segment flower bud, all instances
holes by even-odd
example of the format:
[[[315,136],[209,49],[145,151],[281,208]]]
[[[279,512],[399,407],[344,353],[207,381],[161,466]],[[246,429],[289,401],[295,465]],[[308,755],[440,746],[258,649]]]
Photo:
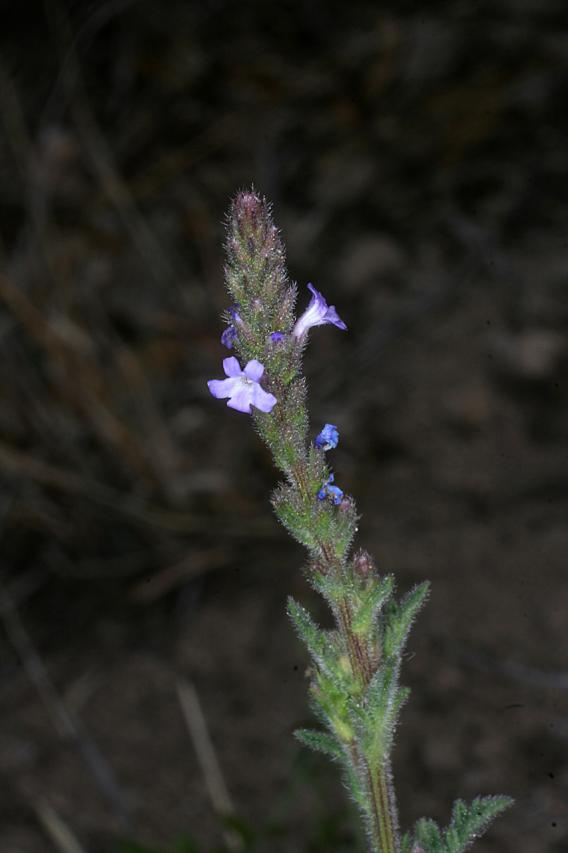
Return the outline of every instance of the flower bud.
[[[357,575],[363,579],[367,579],[375,574],[376,568],[373,560],[371,556],[367,551],[360,549],[355,555],[353,559],[353,568]]]

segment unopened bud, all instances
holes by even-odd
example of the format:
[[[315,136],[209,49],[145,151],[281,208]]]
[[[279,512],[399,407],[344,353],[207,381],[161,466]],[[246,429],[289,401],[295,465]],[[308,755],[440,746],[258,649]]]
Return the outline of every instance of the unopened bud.
[[[361,548],[355,555],[353,559],[353,567],[355,571],[361,578],[366,579],[375,574],[375,564],[370,554]]]
[[[242,192],[237,195],[234,202],[234,211],[241,233],[249,229],[255,230],[257,226],[258,221],[261,216],[266,204],[255,192]]]

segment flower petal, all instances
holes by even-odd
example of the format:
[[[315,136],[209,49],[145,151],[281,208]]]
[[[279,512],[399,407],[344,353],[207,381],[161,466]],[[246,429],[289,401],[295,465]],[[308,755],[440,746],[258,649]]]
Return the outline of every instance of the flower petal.
[[[237,334],[235,326],[231,324],[224,330],[221,336],[221,344],[227,348],[232,350]]]
[[[210,392],[215,398],[220,399],[230,397],[236,392],[239,384],[240,384],[238,378],[230,378],[223,380],[211,380],[207,382]]]
[[[325,451],[336,448],[339,440],[339,433],[337,427],[332,424],[326,423],[319,435],[315,438],[314,442],[315,446]]]
[[[254,382],[258,382],[262,376],[264,372],[264,366],[258,360],[254,359],[248,362],[243,371],[246,376]]]
[[[344,492],[339,487],[335,486],[328,486],[328,494],[332,499],[333,505],[340,505]]]
[[[341,319],[337,313],[335,306],[328,306],[325,316],[324,322],[335,325],[337,327],[342,330],[347,330],[347,326]]]
[[[310,304],[312,303],[314,299],[319,302],[325,302],[323,295],[315,288],[311,282],[307,283],[307,287],[313,295]]]
[[[237,377],[243,375],[238,360],[233,356],[223,360],[223,368],[226,376],[231,377]]]
[[[271,412],[277,402],[277,398],[272,394],[265,391],[257,382],[253,386],[252,405],[264,412],[267,413]]]
[[[254,388],[256,386],[240,381],[227,404],[227,406],[241,412],[250,414],[251,410],[251,406]]]
[[[341,329],[346,330],[346,326],[343,321],[339,318],[334,306],[328,306],[324,296],[310,283],[308,283],[308,289],[312,292],[312,297],[308,306],[298,320],[293,330],[293,336],[300,340],[307,332],[312,327],[328,323],[336,326]]]

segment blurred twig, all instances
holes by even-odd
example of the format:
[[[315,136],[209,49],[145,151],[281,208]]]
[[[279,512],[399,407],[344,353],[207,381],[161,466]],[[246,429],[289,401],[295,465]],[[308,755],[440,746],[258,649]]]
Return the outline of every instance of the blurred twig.
[[[131,588],[131,597],[135,600],[141,602],[151,602],[170,592],[174,588],[211,570],[227,564],[230,560],[231,555],[227,548],[219,547],[206,550],[199,553],[193,553],[172,565],[158,572],[148,580],[137,583]]]
[[[26,208],[31,229],[31,238],[24,239],[24,245],[20,254],[27,264],[31,259],[43,261],[44,271],[54,282],[56,278],[50,248],[54,235],[54,226],[50,219],[45,188],[40,180],[35,148],[27,129],[23,110],[14,83],[5,69],[0,56],[0,124],[4,130],[4,135],[22,186],[22,200]]]
[[[80,843],[77,838],[68,825],[60,816],[50,804],[44,800],[40,799],[34,803],[34,808],[39,819],[46,832],[51,839],[55,847],[62,853],[86,853],[85,849]]]
[[[129,806],[110,766],[94,742],[60,696],[26,629],[9,592],[4,584],[0,583],[0,618],[10,642],[15,650],[30,681],[38,693],[52,720],[58,734],[71,740],[78,748],[91,772],[97,786],[110,804],[124,827],[130,829]]]
[[[216,813],[224,820],[235,818],[235,810],[219,764],[202,709],[196,689],[190,682],[184,679],[179,679],[177,685],[179,699],[205,781],[210,798]],[[239,835],[233,830],[226,828],[224,832],[225,843],[230,850],[240,852],[243,848],[243,843]]]
[[[172,265],[163,252],[154,233],[139,210],[117,165],[112,151],[105,138],[90,107],[74,45],[75,41],[63,5],[56,0],[46,0],[45,4],[47,17],[52,27],[61,57],[61,62],[65,64],[63,80],[69,96],[71,110],[81,142],[97,178],[120,218],[125,229],[144,264],[147,271],[158,285],[163,287],[166,282],[177,286],[178,277]]]

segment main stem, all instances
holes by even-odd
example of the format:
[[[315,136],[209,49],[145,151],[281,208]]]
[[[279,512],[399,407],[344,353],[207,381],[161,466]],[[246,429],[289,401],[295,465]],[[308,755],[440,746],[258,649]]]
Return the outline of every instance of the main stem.
[[[360,749],[354,745],[354,763],[362,767],[367,777],[367,788],[370,801],[373,853],[399,853],[398,833],[398,816],[394,793],[390,784],[390,765],[387,759],[373,768],[360,754]],[[368,652],[353,631],[351,623],[352,616],[347,596],[340,603],[339,610],[335,615],[339,630],[344,640],[348,653],[352,670],[364,690],[368,686],[373,674],[373,667]],[[340,576],[344,573],[343,567],[335,555],[332,543],[320,540],[318,543],[328,571]],[[293,477],[296,487],[304,500],[309,499],[301,461],[299,457],[289,472]]]
[[[373,768],[363,759],[366,768],[367,784],[370,799],[373,843],[376,853],[398,853],[399,848],[397,831],[398,817],[394,793],[389,785],[390,775],[390,767],[387,760]],[[351,616],[347,599],[341,602],[337,620],[339,629],[344,638],[349,654],[352,669],[365,689],[373,674],[367,650],[363,647],[351,628]]]

